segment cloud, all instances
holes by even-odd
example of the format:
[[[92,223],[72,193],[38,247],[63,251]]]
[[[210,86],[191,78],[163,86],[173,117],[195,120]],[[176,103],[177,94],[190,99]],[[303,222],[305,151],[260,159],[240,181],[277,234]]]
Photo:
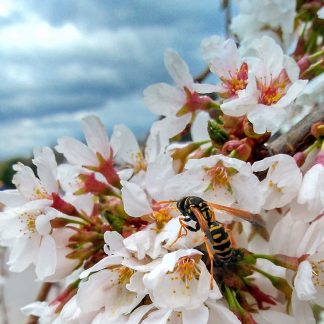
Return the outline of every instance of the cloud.
[[[20,154],[28,154],[33,146],[53,144],[56,137],[66,134],[79,135],[79,119],[83,114],[94,113],[101,115],[107,125],[124,122],[143,137],[154,117],[145,108],[141,99],[142,91],[152,83],[170,80],[163,65],[163,50],[168,47],[173,47],[187,60],[194,75],[202,70],[205,64],[200,60],[199,45],[202,38],[216,32],[222,26],[222,16],[218,10],[218,1],[208,0],[204,4],[182,0],[176,1],[167,0],[161,1],[106,1],[96,0],[62,1],[54,0],[42,1],[2,0],[0,7],[0,73],[2,80],[0,87],[0,123],[1,135],[0,158]]]

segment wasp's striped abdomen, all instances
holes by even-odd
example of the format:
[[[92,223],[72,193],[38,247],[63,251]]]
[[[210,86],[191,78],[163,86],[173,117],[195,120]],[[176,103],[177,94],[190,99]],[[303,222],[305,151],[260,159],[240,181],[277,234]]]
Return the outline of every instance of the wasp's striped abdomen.
[[[219,261],[226,263],[226,262],[230,262],[232,257],[232,246],[229,235],[228,234],[225,230],[224,226],[220,223],[216,221],[210,223],[210,230],[213,240],[213,248],[216,256],[218,257]]]

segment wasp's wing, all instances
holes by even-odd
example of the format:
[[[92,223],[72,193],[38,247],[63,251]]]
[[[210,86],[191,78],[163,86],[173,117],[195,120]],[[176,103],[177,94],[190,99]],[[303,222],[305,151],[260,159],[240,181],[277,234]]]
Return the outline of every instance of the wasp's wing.
[[[252,224],[258,227],[265,227],[265,224],[263,220],[259,214],[255,214],[242,210],[217,204],[208,202],[208,205],[212,208],[227,212],[232,215],[240,218],[250,222]]]
[[[200,209],[194,208],[196,207],[191,207],[192,212],[193,212],[196,217],[199,224],[202,230],[206,235],[210,242],[213,242],[213,239],[209,228],[207,223],[205,219],[199,210]]]

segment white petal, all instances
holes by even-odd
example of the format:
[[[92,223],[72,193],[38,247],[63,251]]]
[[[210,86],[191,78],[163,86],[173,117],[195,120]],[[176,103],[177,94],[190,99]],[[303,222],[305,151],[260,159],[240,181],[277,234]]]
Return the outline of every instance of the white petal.
[[[170,316],[172,312],[172,310],[170,309],[160,309],[150,313],[142,322],[142,324],[167,324],[168,319]]]
[[[39,246],[39,242],[40,238],[38,236],[29,238],[25,236],[16,240],[10,251],[9,259],[7,263],[9,266],[9,270],[15,272],[19,272],[23,271],[33,262],[34,262],[37,256]]]
[[[306,86],[308,81],[309,80],[297,80],[289,87],[287,92],[277,103],[272,106],[277,107],[284,108],[286,107],[294,101],[302,92]]]
[[[113,255],[115,256],[109,256],[102,259],[97,263],[93,266],[82,272],[79,277],[81,278],[79,279],[83,279],[89,276],[91,272],[92,273],[97,272],[104,269],[108,267],[108,266],[117,265],[121,264],[123,258],[121,256],[117,256]]]
[[[152,209],[147,199],[145,192],[140,187],[133,183],[125,181],[121,181],[122,186],[123,186],[121,190],[122,194],[122,198],[124,206],[125,212],[134,217],[139,217],[151,213]]]
[[[267,131],[273,133],[277,131],[283,122],[288,116],[286,111],[280,107],[268,106],[261,104],[259,104],[254,106],[252,110],[247,114],[249,121],[253,124],[253,128],[254,132],[258,134],[262,134]]]
[[[42,237],[36,263],[36,269],[35,269],[38,280],[42,280],[48,276],[50,276],[54,274],[56,266],[57,260],[56,249],[56,245],[54,239],[49,235]]]
[[[156,200],[164,200],[168,199],[167,194],[162,189],[165,182],[175,176],[175,173],[173,169],[173,161],[170,155],[166,154],[160,154],[157,158],[155,162],[148,164],[147,171],[145,176],[145,180],[148,192],[149,192],[150,196]]]
[[[58,145],[54,147],[58,152],[64,154],[65,158],[72,164],[86,166],[98,166],[98,161],[96,157],[94,152],[89,149],[86,145],[75,139],[70,137],[63,137],[58,140]]]
[[[297,296],[300,300],[308,301],[310,300],[314,300],[316,297],[316,289],[312,281],[312,268],[311,264],[307,261],[303,261],[299,266],[294,282],[294,284]]]
[[[207,324],[208,320],[209,314],[208,308],[206,306],[202,305],[201,307],[195,309],[189,310],[185,310],[182,312],[182,316],[183,324],[197,324],[195,323],[203,324]]]
[[[127,320],[127,324],[136,324],[140,323],[141,319],[155,306],[154,304],[150,304],[148,305],[144,305],[137,308],[131,313],[128,322]]]
[[[310,324],[314,324],[316,323],[312,309],[310,303],[304,301],[300,301],[297,297],[295,291],[293,291],[292,296],[292,303],[291,301],[292,308],[292,312],[294,316],[297,320],[298,324],[303,324],[305,323]]]
[[[88,116],[82,119],[82,128],[88,145],[91,150],[95,153],[99,152],[104,158],[108,159],[110,156],[110,148],[109,139],[104,125],[97,116]]]
[[[122,160],[120,161],[135,165],[137,161],[138,155],[141,151],[135,136],[129,128],[124,125],[115,125],[114,128],[111,140],[111,144],[113,149],[114,155],[117,159],[117,161]]]
[[[28,201],[19,191],[15,189],[10,189],[12,190],[8,190],[0,191],[0,202],[6,206],[7,207],[17,207],[21,205],[22,205]]]
[[[234,313],[229,310],[227,306],[226,308],[223,304],[217,302],[211,303],[213,302],[207,302],[207,305],[209,309],[210,314],[209,315],[209,319],[208,324],[218,323],[235,324],[239,324],[241,323]]]
[[[58,190],[57,173],[57,165],[54,153],[49,147],[43,147],[38,149],[34,149],[34,155],[33,164],[37,166],[37,174],[46,190],[50,194],[54,192],[55,194]]]
[[[208,132],[208,122],[210,118],[209,114],[203,111],[198,113],[192,125],[191,130],[191,135],[194,142],[204,141],[210,139]]]
[[[52,227],[51,229],[50,219],[51,220],[58,216],[58,214],[54,209],[50,209],[48,213],[37,216],[36,221],[35,219],[35,224],[37,232],[42,235],[48,235],[51,231]]]
[[[169,85],[164,83],[158,83],[160,84],[155,84],[148,87],[144,90],[144,102],[148,109],[154,113],[159,115],[166,116],[175,116],[179,109],[185,104],[186,100],[184,93],[175,87]]]
[[[41,316],[46,308],[48,307],[48,303],[46,302],[39,302],[39,301],[27,305],[21,308],[21,310],[23,314],[28,316],[29,315]]]
[[[193,81],[193,79],[189,71],[189,69],[186,63],[182,59],[175,51],[171,49],[166,49],[168,50],[165,50],[164,58],[164,62],[167,69],[170,75],[175,82],[178,87],[182,89],[183,87],[187,87],[188,89],[192,89]]]

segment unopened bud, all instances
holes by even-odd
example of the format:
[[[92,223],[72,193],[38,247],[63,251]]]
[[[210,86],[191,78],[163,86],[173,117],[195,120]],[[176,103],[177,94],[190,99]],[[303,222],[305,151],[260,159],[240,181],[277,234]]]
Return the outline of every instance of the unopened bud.
[[[51,207],[65,214],[70,215],[77,215],[78,213],[74,206],[62,199],[58,194],[54,193],[52,193],[52,198],[53,200],[52,205]]]
[[[259,287],[254,284],[250,284],[246,286],[246,287],[249,292],[253,297],[257,303],[259,309],[265,309],[265,306],[264,308],[263,303],[266,303],[271,305],[275,305],[277,304],[274,298],[271,296],[263,292]]]
[[[234,151],[235,151],[235,155],[234,157],[244,161],[246,161],[250,158],[252,151],[253,143],[250,139],[246,138],[242,140],[232,140],[225,143],[222,149],[222,153],[227,155]]]
[[[304,56],[297,62],[297,63],[300,70],[300,75],[310,67],[311,63],[311,61],[308,55]]]
[[[321,151],[317,153],[315,160],[315,164],[322,164],[320,165],[324,166],[324,151],[321,150]]]
[[[305,153],[301,152],[297,152],[293,157],[295,160],[298,167],[300,167],[304,164],[306,157]]]
[[[54,228],[60,228],[65,227],[68,223],[69,225],[69,219],[60,217],[57,217],[51,220],[50,221],[51,227]]]
[[[223,144],[229,139],[229,137],[227,133],[220,124],[219,124],[214,120],[209,120],[208,125],[208,132],[211,139],[214,143],[222,145]]]
[[[278,254],[271,256],[271,262],[276,265],[279,266],[296,271],[297,271],[299,265],[302,259],[297,257],[292,257],[281,254]]]
[[[324,122],[315,122],[311,127],[311,133],[315,138],[319,139],[324,137]]]

